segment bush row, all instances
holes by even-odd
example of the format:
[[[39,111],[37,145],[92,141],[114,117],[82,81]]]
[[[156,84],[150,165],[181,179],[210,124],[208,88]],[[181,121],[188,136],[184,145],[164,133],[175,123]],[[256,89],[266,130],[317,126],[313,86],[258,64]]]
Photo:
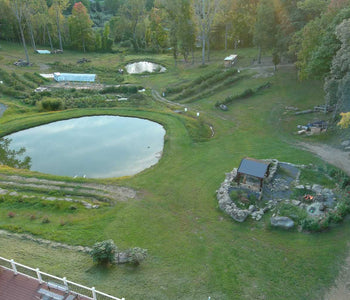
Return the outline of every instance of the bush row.
[[[203,81],[199,84],[194,83],[189,87],[183,90],[179,95],[174,98],[174,100],[180,100],[184,98],[186,98],[204,90],[210,88],[215,84],[225,79],[226,78],[231,76],[237,73],[237,70],[233,69],[229,71],[223,72],[222,72],[208,79]]]
[[[25,93],[15,89],[16,88],[11,87],[7,87],[2,84],[0,84],[0,93],[1,93],[5,95],[19,99],[25,99],[29,95]]]
[[[45,84],[43,83],[48,82],[48,79],[47,79],[43,77],[39,75],[41,74],[35,73],[37,72],[33,73],[25,72],[23,76],[28,79],[28,80],[37,84],[38,85]]]
[[[236,76],[238,77],[234,77],[226,79],[222,84],[218,85],[217,85],[213,88],[197,95],[184,101],[183,103],[191,103],[196,101],[196,100],[204,98],[209,96],[220,90],[224,89],[225,87],[238,81],[244,77],[242,76],[240,77]]]
[[[117,87],[113,86],[107,87],[100,91],[101,94],[117,93],[130,94],[134,94],[138,92],[138,89],[143,89],[143,87],[139,86],[140,87],[134,86],[130,86],[122,85],[124,86],[119,86]]]
[[[18,91],[22,91],[26,89],[26,85],[21,82],[24,80],[18,80],[19,77],[14,73],[12,75],[8,74],[5,70],[1,70],[0,68],[0,80],[1,80],[5,83],[0,85],[5,85],[5,88],[11,88]]]
[[[240,99],[245,99],[250,97],[254,95],[258,92],[263,90],[271,86],[270,82],[268,82],[266,83],[261,85],[254,89],[249,88],[245,90],[241,93],[239,94],[226,97],[224,101],[220,102],[216,102],[215,107],[219,107],[222,104],[226,105],[231,103],[235,100]]]
[[[172,87],[167,87],[165,91],[166,94],[174,94],[179,93],[186,89],[199,84],[218,74],[222,74],[222,70],[216,70],[201,76],[197,78],[192,81],[178,86]]]

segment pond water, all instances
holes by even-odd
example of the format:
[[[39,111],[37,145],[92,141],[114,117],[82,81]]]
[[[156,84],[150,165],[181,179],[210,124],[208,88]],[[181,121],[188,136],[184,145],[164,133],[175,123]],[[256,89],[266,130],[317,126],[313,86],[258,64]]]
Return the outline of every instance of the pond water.
[[[18,150],[23,147],[27,150],[23,155],[31,157],[31,170],[57,175],[86,177],[91,178],[106,178],[133,175],[157,163],[161,156],[164,142],[165,130],[160,124],[143,119],[113,116],[95,116],[91,117],[84,117],[56,122],[32,128],[6,136],[5,138],[11,140],[9,149]]]
[[[166,68],[158,64],[152,63],[153,62],[139,61],[141,62],[137,62],[129,64],[125,66],[126,69],[129,74],[140,74],[146,72],[152,73],[155,72],[165,72],[166,70]]]

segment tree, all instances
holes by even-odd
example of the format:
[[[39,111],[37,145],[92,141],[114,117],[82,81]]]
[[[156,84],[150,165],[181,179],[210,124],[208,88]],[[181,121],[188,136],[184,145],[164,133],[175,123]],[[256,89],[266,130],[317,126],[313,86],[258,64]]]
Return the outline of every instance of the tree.
[[[24,152],[25,154],[26,149],[23,147],[18,150],[14,150],[10,149],[10,147],[11,139],[5,138],[1,138],[0,141],[0,164],[9,166],[14,168],[29,169],[30,169],[31,165],[31,157],[27,156],[23,158]]]
[[[89,49],[94,49],[94,36],[92,28],[93,23],[90,18],[84,5],[80,1],[73,6],[72,14],[68,20],[70,31],[71,39],[71,43],[74,48],[81,49],[85,52]]]
[[[112,263],[111,264],[115,262],[115,256],[117,252],[117,247],[114,243],[113,240],[106,240],[104,241],[95,243],[90,254],[92,256],[93,260],[99,264],[106,265],[110,263]]]
[[[341,119],[338,123],[337,125],[344,129],[349,127],[350,125],[350,112],[346,112],[348,113],[340,113]]]
[[[259,51],[258,58],[258,63],[261,64],[261,55],[263,50],[272,49],[275,47],[276,35],[276,21],[275,10],[273,2],[269,0],[260,0],[257,10],[257,14],[254,33],[254,44],[258,47]]]
[[[124,20],[128,22],[129,26],[132,36],[131,40],[135,51],[138,51],[141,46],[142,40],[145,40],[145,29],[142,23],[143,23],[145,15],[145,0],[129,0],[124,3],[120,9],[120,14]],[[138,28],[140,24],[143,28]],[[138,31],[142,31],[142,33],[138,34]]]
[[[335,7],[326,11],[325,13],[309,22],[299,31],[294,36],[293,41],[290,47],[291,52],[295,53],[297,60],[296,65],[299,71],[299,77],[301,80],[309,78],[324,79],[330,71],[332,59],[340,47],[340,42],[335,35],[336,27],[345,19],[350,18],[350,9],[347,5],[347,7],[339,9]]]
[[[340,40],[341,44],[340,48],[337,52],[332,61],[331,71],[329,76],[326,79],[324,88],[326,93],[325,99],[327,104],[336,106],[335,113],[337,113],[343,109],[350,110],[350,18],[337,25],[336,32],[336,37]]]
[[[101,41],[102,46],[102,50],[105,51],[110,51],[112,50],[113,40],[111,40],[109,36],[110,34],[110,27],[108,23],[106,23],[104,27],[104,28]]]
[[[0,38],[4,40],[11,40],[11,41],[15,40],[16,25],[16,18],[13,11],[10,6],[8,0],[0,0]]]
[[[180,3],[179,18],[177,30],[178,35],[179,49],[180,52],[183,56],[186,62],[188,61],[188,57],[191,52],[192,54],[192,63],[193,63],[195,44],[196,34],[195,29],[195,25],[192,17],[193,13],[192,8],[189,1],[185,0],[181,0]]]
[[[147,30],[146,36],[148,46],[154,51],[158,53],[165,49],[167,46],[168,36],[166,31],[164,27],[164,20],[165,18],[162,10],[156,7],[154,7],[151,11],[149,17],[149,24]]]
[[[209,52],[209,36],[217,9],[218,8],[219,0],[194,0],[194,10],[198,25],[200,33],[200,37],[202,44],[202,65],[206,64],[205,63],[205,54],[206,44],[208,44],[208,54]],[[209,53],[208,56],[209,58]]]
[[[30,63],[29,58],[28,52],[25,39],[24,32],[24,27],[23,23],[25,19],[26,7],[26,1],[24,0],[14,0],[9,3],[11,3],[11,7],[15,16],[17,20],[23,47],[25,52],[26,60],[28,64]]]
[[[69,0],[54,0],[52,6],[53,9],[55,13],[56,23],[58,34],[59,44],[60,50],[63,50],[62,38],[61,29],[61,19],[63,18],[62,13],[68,6],[69,4]]]

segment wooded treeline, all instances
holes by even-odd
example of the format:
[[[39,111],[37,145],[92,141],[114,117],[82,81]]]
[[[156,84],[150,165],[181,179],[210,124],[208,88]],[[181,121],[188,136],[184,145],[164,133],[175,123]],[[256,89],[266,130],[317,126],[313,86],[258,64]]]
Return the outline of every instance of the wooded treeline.
[[[349,63],[350,25],[350,0],[172,0],[80,0],[0,0],[0,38],[4,40],[22,42],[26,50],[26,43],[30,43],[35,50],[37,45],[49,47],[53,50],[67,48],[84,51],[112,51],[112,49],[128,49],[128,51],[161,53],[167,51],[172,52],[175,62],[179,56],[190,62],[195,49],[199,47],[202,51],[202,64],[210,59],[210,49],[228,49],[255,46],[259,49],[258,62],[262,53],[268,51],[273,55],[273,60],[276,65],[283,59],[297,64],[300,79],[315,78],[325,80],[326,97],[330,104],[345,102],[350,96],[349,88],[344,88],[350,86]]]

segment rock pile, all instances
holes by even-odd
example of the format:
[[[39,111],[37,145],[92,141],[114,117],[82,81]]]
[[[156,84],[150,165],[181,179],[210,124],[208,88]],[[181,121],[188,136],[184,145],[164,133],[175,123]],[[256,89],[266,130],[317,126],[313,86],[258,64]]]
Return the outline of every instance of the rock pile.
[[[219,204],[220,209],[224,211],[228,214],[235,220],[239,222],[243,222],[247,218],[250,213],[250,211],[249,210],[239,209],[236,204],[232,201],[229,194],[229,190],[231,186],[231,184],[237,175],[237,168],[234,168],[231,172],[227,173],[226,174],[226,178],[217,191],[217,197]]]
[[[237,188],[237,185],[234,181],[237,175],[237,169],[235,168],[230,172],[226,174],[225,180],[217,191],[217,198],[220,208],[238,222],[244,222],[249,215],[258,222],[268,210],[274,211],[281,202],[302,208],[312,217],[319,217],[324,215],[329,209],[333,209],[336,203],[336,198],[332,190],[325,188],[318,184],[308,185],[299,185],[300,168],[305,167],[286,163],[279,164],[288,165],[297,169],[294,170],[294,180],[284,178],[279,174],[275,176],[278,169],[279,162],[276,160],[265,160],[271,162],[270,172],[269,177],[264,180],[272,196],[270,200],[263,206],[250,205],[248,209],[240,209],[230,196],[230,191],[233,187]],[[294,226],[293,220],[285,216],[280,216],[278,210],[270,220],[272,226],[289,229]],[[292,195],[291,190],[296,189],[308,190],[314,195],[309,202],[288,198]],[[289,193],[284,193],[285,190]]]

